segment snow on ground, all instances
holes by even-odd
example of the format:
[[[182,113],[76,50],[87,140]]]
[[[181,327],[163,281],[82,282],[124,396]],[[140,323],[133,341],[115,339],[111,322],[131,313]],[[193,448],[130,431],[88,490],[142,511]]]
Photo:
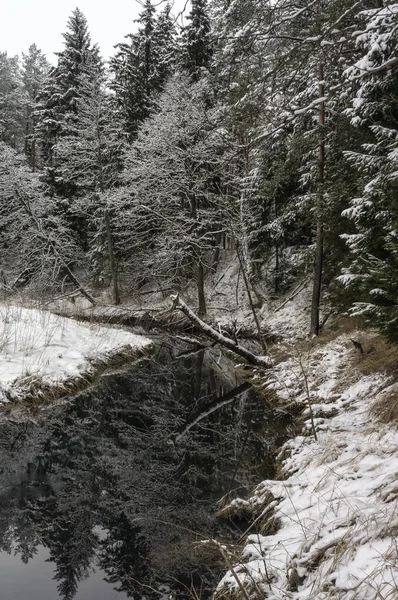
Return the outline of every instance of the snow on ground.
[[[7,401],[4,394],[10,395],[18,382],[29,376],[33,376],[47,384],[58,385],[72,377],[78,377],[89,371],[93,360],[110,355],[127,348],[140,352],[151,347],[152,342],[147,338],[135,335],[126,331],[81,323],[43,311],[7,305],[0,305],[0,402]]]
[[[292,341],[306,338],[309,332],[310,318],[311,297],[312,291],[309,283],[303,282],[276,301],[265,303],[261,310],[262,326],[272,334],[278,337]]]
[[[274,389],[282,402],[295,401],[307,406],[304,435],[299,435],[284,445],[280,456],[283,461],[283,481],[262,481],[249,500],[236,499],[232,504],[250,509],[254,520],[241,557],[235,564],[235,574],[228,572],[218,586],[216,598],[242,597],[237,591],[236,575],[255,598],[307,600],[390,600],[398,598],[398,433],[392,424],[382,425],[369,416],[370,404],[382,397],[391,382],[385,374],[375,373],[364,376],[355,370],[356,355],[348,335],[343,335],[323,346],[316,345],[309,351],[293,349],[291,355],[276,367],[273,377],[266,385]],[[275,534],[265,535],[270,512],[280,527]],[[308,396],[312,405],[318,440],[312,435],[308,404]]]
[[[280,297],[271,299],[266,286],[260,284],[251,292],[264,332],[268,332],[273,337],[293,340],[306,338],[309,330],[311,298],[312,291],[309,281],[302,281]],[[240,272],[238,260],[229,254],[221,263],[218,270],[211,280],[207,280],[208,313],[221,327],[230,325],[235,322],[238,329],[242,327],[246,330],[256,331],[253,315],[250,306],[246,289]],[[259,305],[259,298],[256,293],[262,296],[261,309]]]
[[[235,250],[226,250],[216,272],[208,276],[206,280],[207,319],[213,322],[220,330],[252,332],[256,336],[256,327]],[[306,338],[309,331],[311,296],[312,292],[310,283],[306,280],[293,285],[289,291],[277,298],[269,299],[269,291],[264,283],[257,286],[251,293],[264,332],[268,332],[271,338],[295,340]],[[77,295],[56,300],[49,305],[50,309],[61,314],[95,318],[105,321],[123,321],[152,314],[156,317],[170,319],[171,295],[177,292],[171,288],[165,293],[154,287],[153,282],[150,282],[120,306],[109,305],[108,291],[103,293],[94,307],[84,298]],[[180,291],[180,297],[193,310],[197,309],[197,289],[193,280]]]

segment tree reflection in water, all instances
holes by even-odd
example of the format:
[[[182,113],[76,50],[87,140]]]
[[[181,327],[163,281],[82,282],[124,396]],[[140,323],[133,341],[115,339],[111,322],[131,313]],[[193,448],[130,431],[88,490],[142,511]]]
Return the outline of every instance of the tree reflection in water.
[[[141,363],[129,372],[108,377],[103,385],[23,423],[10,419],[1,423],[0,450],[0,550],[15,554],[17,559],[27,563],[43,545],[49,550],[60,599],[75,599],[81,581],[90,575],[93,568],[101,569],[104,577],[114,588],[133,598],[159,598],[159,584],[166,583],[175,591],[176,597],[187,598],[186,588],[194,585],[201,588],[202,598],[207,598],[218,576],[219,565],[212,556],[203,554],[193,542],[216,536],[226,539],[234,534],[230,525],[218,522],[213,516],[217,499],[233,488],[241,493],[266,474],[263,470],[270,464],[269,453],[279,442],[275,434],[264,436],[264,428],[272,419],[267,405],[245,386],[234,386],[202,351],[176,360],[174,349],[162,345],[153,360]]]

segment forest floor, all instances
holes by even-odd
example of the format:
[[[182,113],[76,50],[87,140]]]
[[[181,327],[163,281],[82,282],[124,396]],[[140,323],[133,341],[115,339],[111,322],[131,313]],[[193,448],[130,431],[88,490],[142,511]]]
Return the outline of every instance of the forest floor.
[[[176,329],[182,329],[188,324],[179,311],[172,311],[170,296],[178,291],[181,297],[193,310],[197,309],[197,294],[194,284],[189,284],[179,291],[173,288],[159,289],[153,283],[149,283],[136,292],[124,291],[122,304],[118,306],[113,305],[106,290],[95,294],[97,304],[93,307],[87,299],[79,295],[61,298],[49,304],[47,308],[58,314],[74,317],[78,319],[121,325],[138,326],[148,329],[155,327],[170,327]],[[257,338],[257,332],[244,283],[238,262],[233,252],[227,251],[216,272],[207,277],[205,288],[207,307],[206,320],[216,326],[217,329],[235,333],[240,337]],[[266,337],[291,340],[306,337],[309,329],[310,309],[310,299],[308,282],[302,280],[287,293],[273,297],[266,288],[261,290],[262,297],[268,297],[266,302],[261,301],[262,307],[257,311]],[[252,291],[254,302],[259,305],[259,300]],[[293,292],[293,299],[289,299]]]
[[[149,339],[122,330],[82,323],[41,310],[24,308],[7,304],[0,304],[0,406],[17,401],[51,400],[79,390],[93,382],[96,376],[108,368],[136,358],[150,351],[152,343]]]

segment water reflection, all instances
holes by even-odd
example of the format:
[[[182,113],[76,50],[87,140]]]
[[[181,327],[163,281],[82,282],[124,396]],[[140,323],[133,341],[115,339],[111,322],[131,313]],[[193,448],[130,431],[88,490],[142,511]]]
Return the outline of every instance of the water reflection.
[[[23,423],[10,420],[0,425],[0,574],[3,600],[28,597],[26,592],[15,593],[21,581],[41,581],[38,590],[32,582],[29,599],[52,600],[57,596],[63,600],[98,600],[158,598],[161,584],[168,584],[176,598],[188,598],[191,585],[200,588],[203,600],[208,597],[217,578],[218,563],[212,553],[193,542],[216,535],[225,539],[234,534],[229,524],[217,522],[213,516],[215,501],[229,490],[246,488],[263,476],[269,447],[275,440],[264,441],[265,408],[245,385],[236,387],[203,352],[177,358],[175,349],[162,346],[154,358],[127,373],[110,376],[104,385],[46,413]]]

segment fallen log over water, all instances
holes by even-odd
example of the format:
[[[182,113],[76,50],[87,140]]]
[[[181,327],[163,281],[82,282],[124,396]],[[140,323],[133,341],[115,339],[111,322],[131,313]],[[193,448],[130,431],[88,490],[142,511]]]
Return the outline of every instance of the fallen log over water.
[[[270,358],[265,356],[259,356],[254,354],[245,348],[239,345],[233,340],[226,337],[217,331],[201,319],[180,299],[178,294],[170,297],[173,303],[173,309],[178,309],[205,335],[228,349],[237,355],[243,357],[249,364],[265,368],[269,368],[272,366],[272,362]]]

